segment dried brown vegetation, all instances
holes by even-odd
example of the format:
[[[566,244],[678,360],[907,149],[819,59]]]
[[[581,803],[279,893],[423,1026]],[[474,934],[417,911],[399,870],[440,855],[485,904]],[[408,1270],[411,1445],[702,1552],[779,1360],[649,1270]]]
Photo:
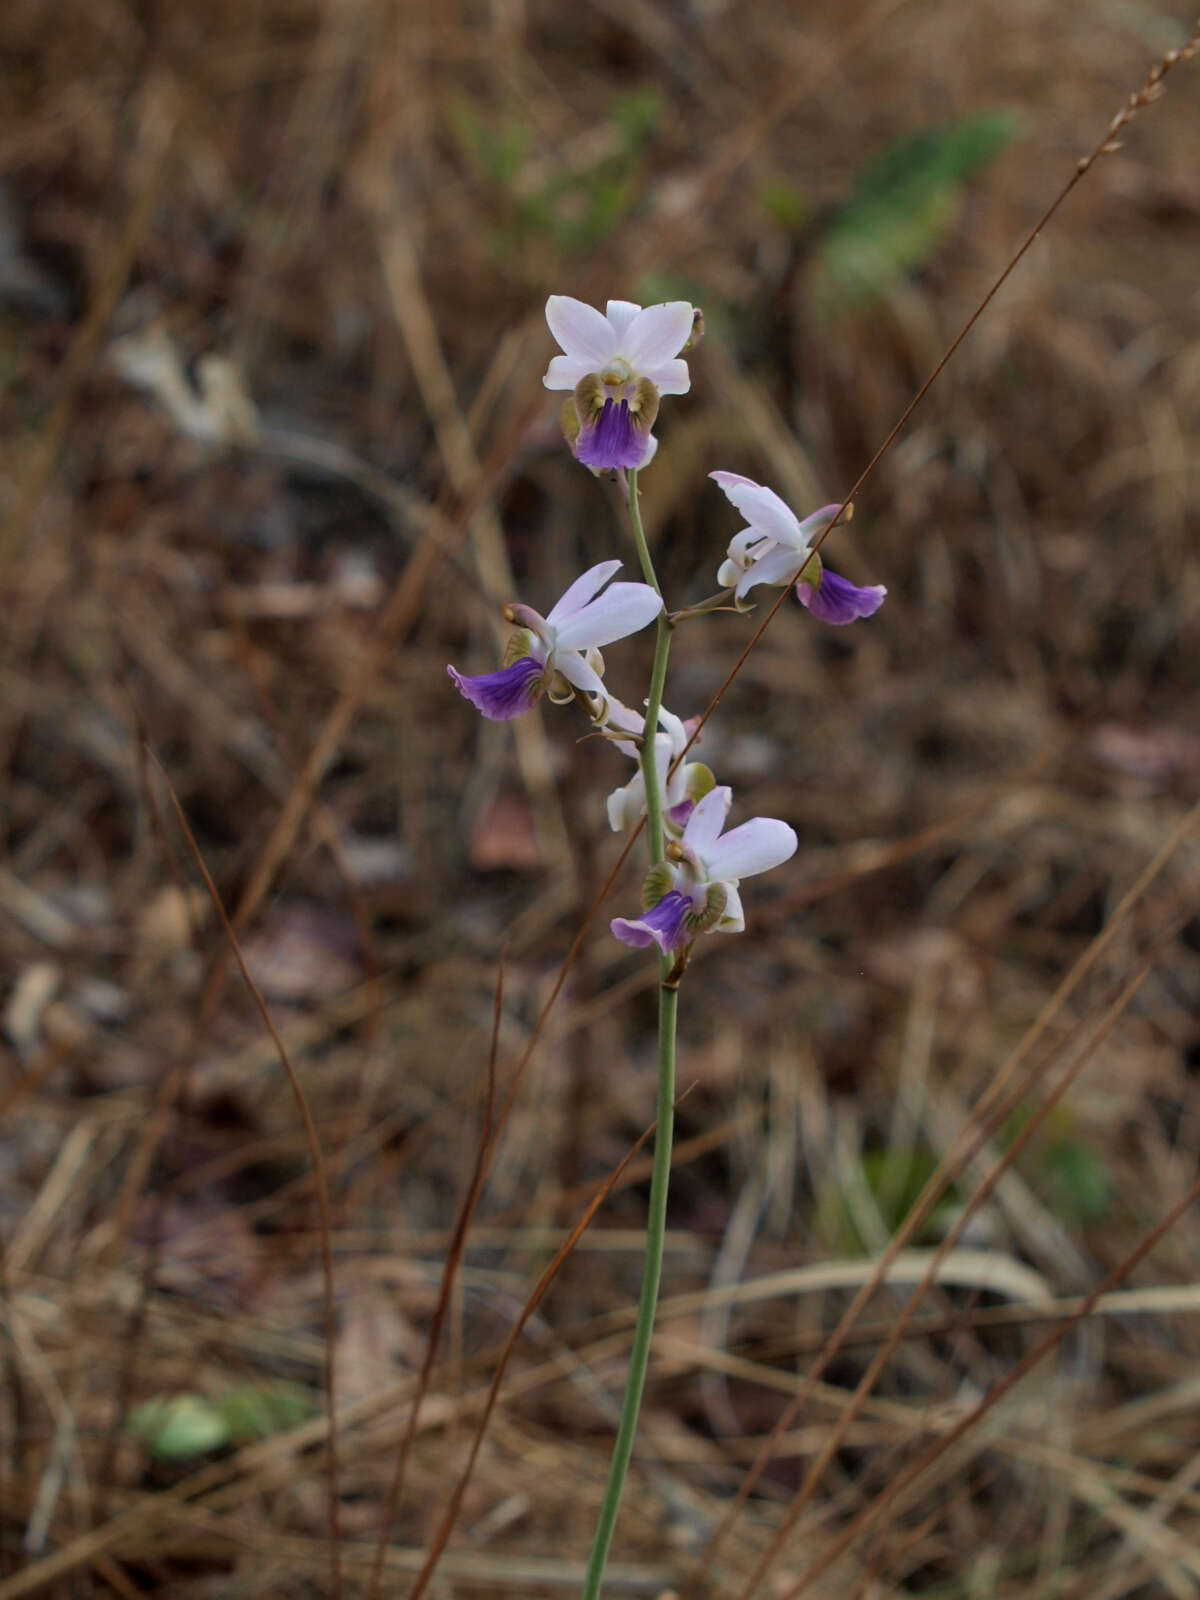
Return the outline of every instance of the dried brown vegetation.
[[[747,471],[808,507],[844,493],[1060,184],[1185,23],[1149,8],[884,0],[861,5],[410,6],[390,0],[8,4],[0,9],[0,584],[1,1241],[0,1594],[363,1595],[432,1322],[445,1324],[406,1458],[381,1592],[408,1594],[465,1464],[499,1356],[547,1264],[654,1115],[650,974],[602,930],[637,878],[627,867],[529,1049],[569,946],[620,850],[601,828],[603,792],[626,775],[569,712],[482,727],[443,673],[492,663],[499,600],[546,601],[618,536],[605,489],[568,459],[542,385],[545,294],[689,296],[709,314],[690,397],[664,409],[643,505],[672,605],[705,595],[733,525],[707,469]],[[878,468],[827,552],[850,576],[890,587],[877,618],[836,635],[787,604],[728,691],[700,751],[748,807],[795,823],[802,850],[787,872],[747,888],[748,933],[704,947],[684,985],[680,1126],[661,1324],[608,1590],[620,1594],[1153,1598],[1200,1594],[1200,1223],[1190,1204],[1118,1288],[1094,1293],[1190,1195],[1200,1138],[1200,582],[1200,299],[1200,80],[1185,71],[1081,182]],[[646,1160],[635,1155],[517,1338],[430,1594],[559,1596],[577,1587],[602,1487],[637,1289]],[[1003,109],[1022,131],[966,190],[940,245],[869,300],[831,296],[819,229],[868,161],[916,130]],[[309,1405],[168,1462],[124,1426],[154,1396],[223,1397],[285,1380]],[[335,1302],[330,1346],[319,1193],[303,1117],[170,804],[173,789],[282,1041],[324,1153]],[[684,716],[703,709],[748,638],[747,620],[719,615],[678,631],[669,701]],[[496,1102],[527,1060],[441,1314],[442,1265],[481,1147],[497,969],[505,949]],[[339,1406],[337,1571],[331,1561],[326,1360]],[[907,1218],[888,1284],[862,1292]],[[633,696],[637,643],[608,665]],[[952,1187],[911,1207],[944,1156]],[[899,1312],[949,1242],[899,1339]]]

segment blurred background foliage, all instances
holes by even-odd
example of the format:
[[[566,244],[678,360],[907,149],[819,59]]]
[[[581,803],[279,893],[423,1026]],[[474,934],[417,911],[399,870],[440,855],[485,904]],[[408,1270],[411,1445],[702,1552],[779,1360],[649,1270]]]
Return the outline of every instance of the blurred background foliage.
[[[496,666],[503,601],[546,605],[584,566],[625,548],[610,489],[571,462],[544,387],[546,294],[695,301],[708,319],[688,397],[664,403],[643,508],[672,606],[707,595],[736,521],[705,473],[724,467],[772,484],[802,513],[844,494],[1036,219],[1156,56],[1183,42],[1192,13],[1176,3],[896,0],[843,4],[359,0],[9,2],[0,13],[0,563],[6,618],[0,645],[0,1191],[6,1379],[0,1399],[0,1591],[147,1594],[327,1593],[325,1465],[314,1439],[324,1348],[316,1198],[297,1111],[175,824],[162,773],[175,789],[311,1100],[332,1189],[348,1585],[362,1584],[478,1134],[498,957],[506,951],[499,1071],[508,1084],[569,944],[616,857],[602,796],[627,774],[570,710],[489,728],[456,697],[443,669]],[[1013,1103],[910,1242],[927,1252],[962,1222],[951,1274],[924,1296],[921,1331],[896,1348],[760,1592],[781,1593],[961,1406],[1001,1384],[1053,1319],[1127,1255],[1193,1181],[1200,1123],[1200,849],[1187,833],[1131,908],[1117,907],[1200,794],[1198,78],[1185,67],[1066,203],[875,472],[826,554],[834,569],[890,590],[871,622],[828,631],[788,604],[706,728],[701,756],[735,791],[736,816],[786,816],[802,836],[794,865],[746,888],[747,934],[706,943],[685,986],[680,1162],[638,1483],[619,1530],[613,1593],[679,1591],[796,1383],[1031,1025],[1045,1026]],[[1126,1286],[806,1593],[1149,1598],[1194,1593],[1198,1225],[1189,1212]],[[506,1334],[566,1226],[653,1116],[651,973],[601,931],[639,892],[631,867],[596,921],[517,1096],[467,1253],[392,1535],[396,1573],[418,1571]],[[637,1280],[645,1179],[634,1168],[556,1281],[521,1341],[439,1578],[444,1596],[571,1593],[598,1505]],[[916,1278],[880,1290],[799,1417],[695,1593],[737,1596]],[[720,615],[678,631],[668,704],[689,717],[715,694],[749,636],[747,619]],[[648,665],[644,639],[609,653],[610,682],[634,701]],[[1061,1104],[1018,1145],[1076,1048],[1086,1062]],[[1143,956],[1147,976],[1127,1009],[1086,1040]],[[1087,975],[1064,1000],[1057,985],[1107,929]]]

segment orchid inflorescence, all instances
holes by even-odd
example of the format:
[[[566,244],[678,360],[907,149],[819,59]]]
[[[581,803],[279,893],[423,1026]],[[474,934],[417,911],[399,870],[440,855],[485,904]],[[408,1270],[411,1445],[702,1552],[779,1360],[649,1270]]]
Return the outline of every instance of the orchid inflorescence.
[[[825,624],[842,625],[872,614],[883,604],[883,586],[857,587],[824,567],[818,547],[850,506],[828,505],[801,520],[774,491],[734,472],[716,471],[710,475],[747,523],[731,540],[717,575],[720,593],[670,616],[666,611],[641,522],[637,479],[658,450],[653,431],[661,396],[687,394],[691,378],[684,354],[703,332],[703,317],[688,302],[678,301],[644,307],[610,300],[604,313],[569,297],[551,296],[546,321],[563,352],[552,359],[543,381],[548,389],[569,391],[561,420],[573,456],[594,473],[615,471],[625,482],[631,531],[645,582],[613,582],[622,562],[603,560],[573,582],[545,616],[526,604],[510,603],[503,613],[514,628],[500,670],[472,677],[447,668],[459,692],[490,720],[507,721],[526,713],[541,699],[579,702],[599,735],[637,765],[632,778],[607,796],[607,821],[617,833],[646,825],[649,870],[643,882],[641,915],[611,919],[612,934],[629,947],[657,949],[659,961],[657,1110],[644,1269],[624,1395],[606,1486],[582,1591],[582,1600],[599,1600],[645,1384],[663,1259],[673,1130],[678,989],[697,937],[708,932],[740,932],[745,925],[739,882],[788,861],[797,848],[797,834],[785,820],[758,817],[725,830],[733,794],[704,763],[687,759],[701,721],[684,722],[662,704],[672,630],[684,618],[720,608],[752,609],[748,596],[757,586],[794,586],[797,600]],[[658,634],[645,711],[626,705],[607,689],[602,649],[653,623]]]
[[[545,617],[525,604],[510,603],[503,614],[515,626],[501,670],[474,677],[446,669],[463,696],[490,720],[509,720],[525,713],[544,696],[557,703],[577,699],[607,740],[640,764],[634,779],[608,796],[607,817],[615,832],[635,826],[646,812],[645,717],[608,694],[600,648],[638,632],[664,613],[662,597],[651,583],[611,582],[622,563],[613,559],[594,566],[573,583]],[[723,833],[732,795],[702,763],[685,761],[693,730],[659,703],[653,733],[653,771],[661,800],[662,837],[644,885],[641,917],[612,919],[613,935],[632,947],[657,945],[664,957],[678,957],[703,931],[736,932],[744,927],[738,881],[784,863],[798,847],[795,831],[784,821],[759,817]],[[543,381],[548,389],[571,391],[563,412],[563,432],[576,459],[594,471],[635,472],[649,464],[658,448],[652,430],[662,395],[686,395],[691,379],[683,353],[698,339],[704,319],[687,301],[642,307],[627,301],[608,301],[605,313],[567,296],[550,296],[546,320],[563,353],[552,358]],[[709,474],[748,524],[732,538],[717,575],[721,601],[749,610],[746,597],[756,585],[790,586],[811,614],[829,625],[843,625],[878,611],[887,591],[881,586],[857,587],[826,568],[813,546],[838,518],[839,505],[827,505],[801,520],[774,491],[732,471]]]

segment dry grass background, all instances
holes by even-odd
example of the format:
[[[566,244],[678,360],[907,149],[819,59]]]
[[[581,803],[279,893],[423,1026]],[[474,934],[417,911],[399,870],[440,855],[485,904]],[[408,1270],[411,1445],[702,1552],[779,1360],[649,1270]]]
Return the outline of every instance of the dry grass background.
[[[545,391],[545,294],[690,297],[709,313],[690,397],[665,407],[644,505],[673,605],[706,593],[734,522],[702,472],[717,464],[772,482],[802,506],[842,494],[1058,185],[1191,16],[1179,5],[912,0],[835,4],[398,5],[385,0],[258,0],[252,5],[9,0],[0,18],[6,115],[0,138],[2,999],[0,1596],[330,1594],[320,1217],[304,1129],[277,1052],[235,970],[168,798],[169,776],[307,1094],[328,1169],[336,1289],[343,1583],[362,1594],[458,1207],[478,1149],[498,957],[507,948],[497,1070],[503,1093],[618,844],[600,831],[602,793],[626,774],[563,712],[513,728],[482,727],[443,675],[492,663],[497,599],[546,600],[617,537],[609,495],[566,456]],[[1200,508],[1199,81],[1186,69],[1072,196],[862,493],[834,565],[891,591],[877,618],[836,636],[787,607],[714,716],[702,749],[749,813],[789,817],[802,837],[795,863],[747,891],[747,935],[708,943],[684,986],[681,1127],[660,1334],[609,1586],[611,1594],[1140,1597],[1200,1595],[1200,1225],[1189,1207],[1153,1251],[1026,1375],[1016,1365],[1189,1194],[1200,1144],[1200,843],[1188,820],[1200,790]],[[393,1527],[383,1592],[407,1595],[466,1454],[500,1348],[565,1231],[654,1114],[649,973],[603,932],[606,905],[530,1058],[461,1264]],[[645,1165],[620,1182],[524,1329],[430,1594],[552,1596],[576,1587],[602,1488],[638,1281]],[[814,267],[813,225],[870,159],[913,130],[995,109],[1017,114],[1021,133],[971,185],[946,242],[874,302],[831,313]],[[974,1127],[1006,1061],[1008,1105],[800,1405],[716,1552],[705,1551],[766,1438],[938,1160]],[[122,1421],[155,1395],[221,1396],[280,1379],[300,1387],[314,1415],[182,1461],[154,1460]],[[718,617],[679,633],[668,701],[685,716],[708,702],[749,634],[745,619]],[[832,1432],[938,1241],[963,1229],[842,1436]],[[908,1484],[900,1474],[988,1395],[995,1405]],[[1011,1144],[1067,1068],[1077,1075],[1026,1145]],[[609,660],[630,699],[645,650]]]

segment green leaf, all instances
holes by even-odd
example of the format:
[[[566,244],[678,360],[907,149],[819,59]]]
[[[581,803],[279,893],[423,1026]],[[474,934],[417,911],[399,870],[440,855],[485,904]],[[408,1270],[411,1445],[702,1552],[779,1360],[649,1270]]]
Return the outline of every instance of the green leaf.
[[[783,178],[771,177],[762,182],[757,192],[758,203],[769,218],[783,231],[789,233],[798,233],[809,217],[810,207],[805,195],[794,185]]]
[[[231,1439],[230,1427],[215,1404],[199,1394],[183,1394],[156,1397],[136,1407],[126,1419],[126,1430],[143,1444],[152,1456],[162,1460],[185,1461],[226,1445]]]
[[[1077,1138],[1063,1137],[1052,1142],[1043,1153],[1041,1165],[1052,1203],[1059,1214],[1073,1221],[1086,1224],[1102,1221],[1108,1214],[1111,1206],[1112,1182],[1110,1173],[1101,1155],[1093,1146]]]
[[[933,130],[926,130],[898,141],[859,174],[849,199],[825,222],[817,251],[821,295],[827,302],[866,299],[884,292],[896,280],[926,263],[946,236],[958,213],[965,181],[989,163],[1015,135],[1016,123],[1004,113],[988,113]]]
[[[214,1402],[234,1441],[240,1443],[263,1438],[299,1425],[313,1415],[314,1407],[311,1393],[298,1384],[281,1381],[241,1385],[229,1391]]]

